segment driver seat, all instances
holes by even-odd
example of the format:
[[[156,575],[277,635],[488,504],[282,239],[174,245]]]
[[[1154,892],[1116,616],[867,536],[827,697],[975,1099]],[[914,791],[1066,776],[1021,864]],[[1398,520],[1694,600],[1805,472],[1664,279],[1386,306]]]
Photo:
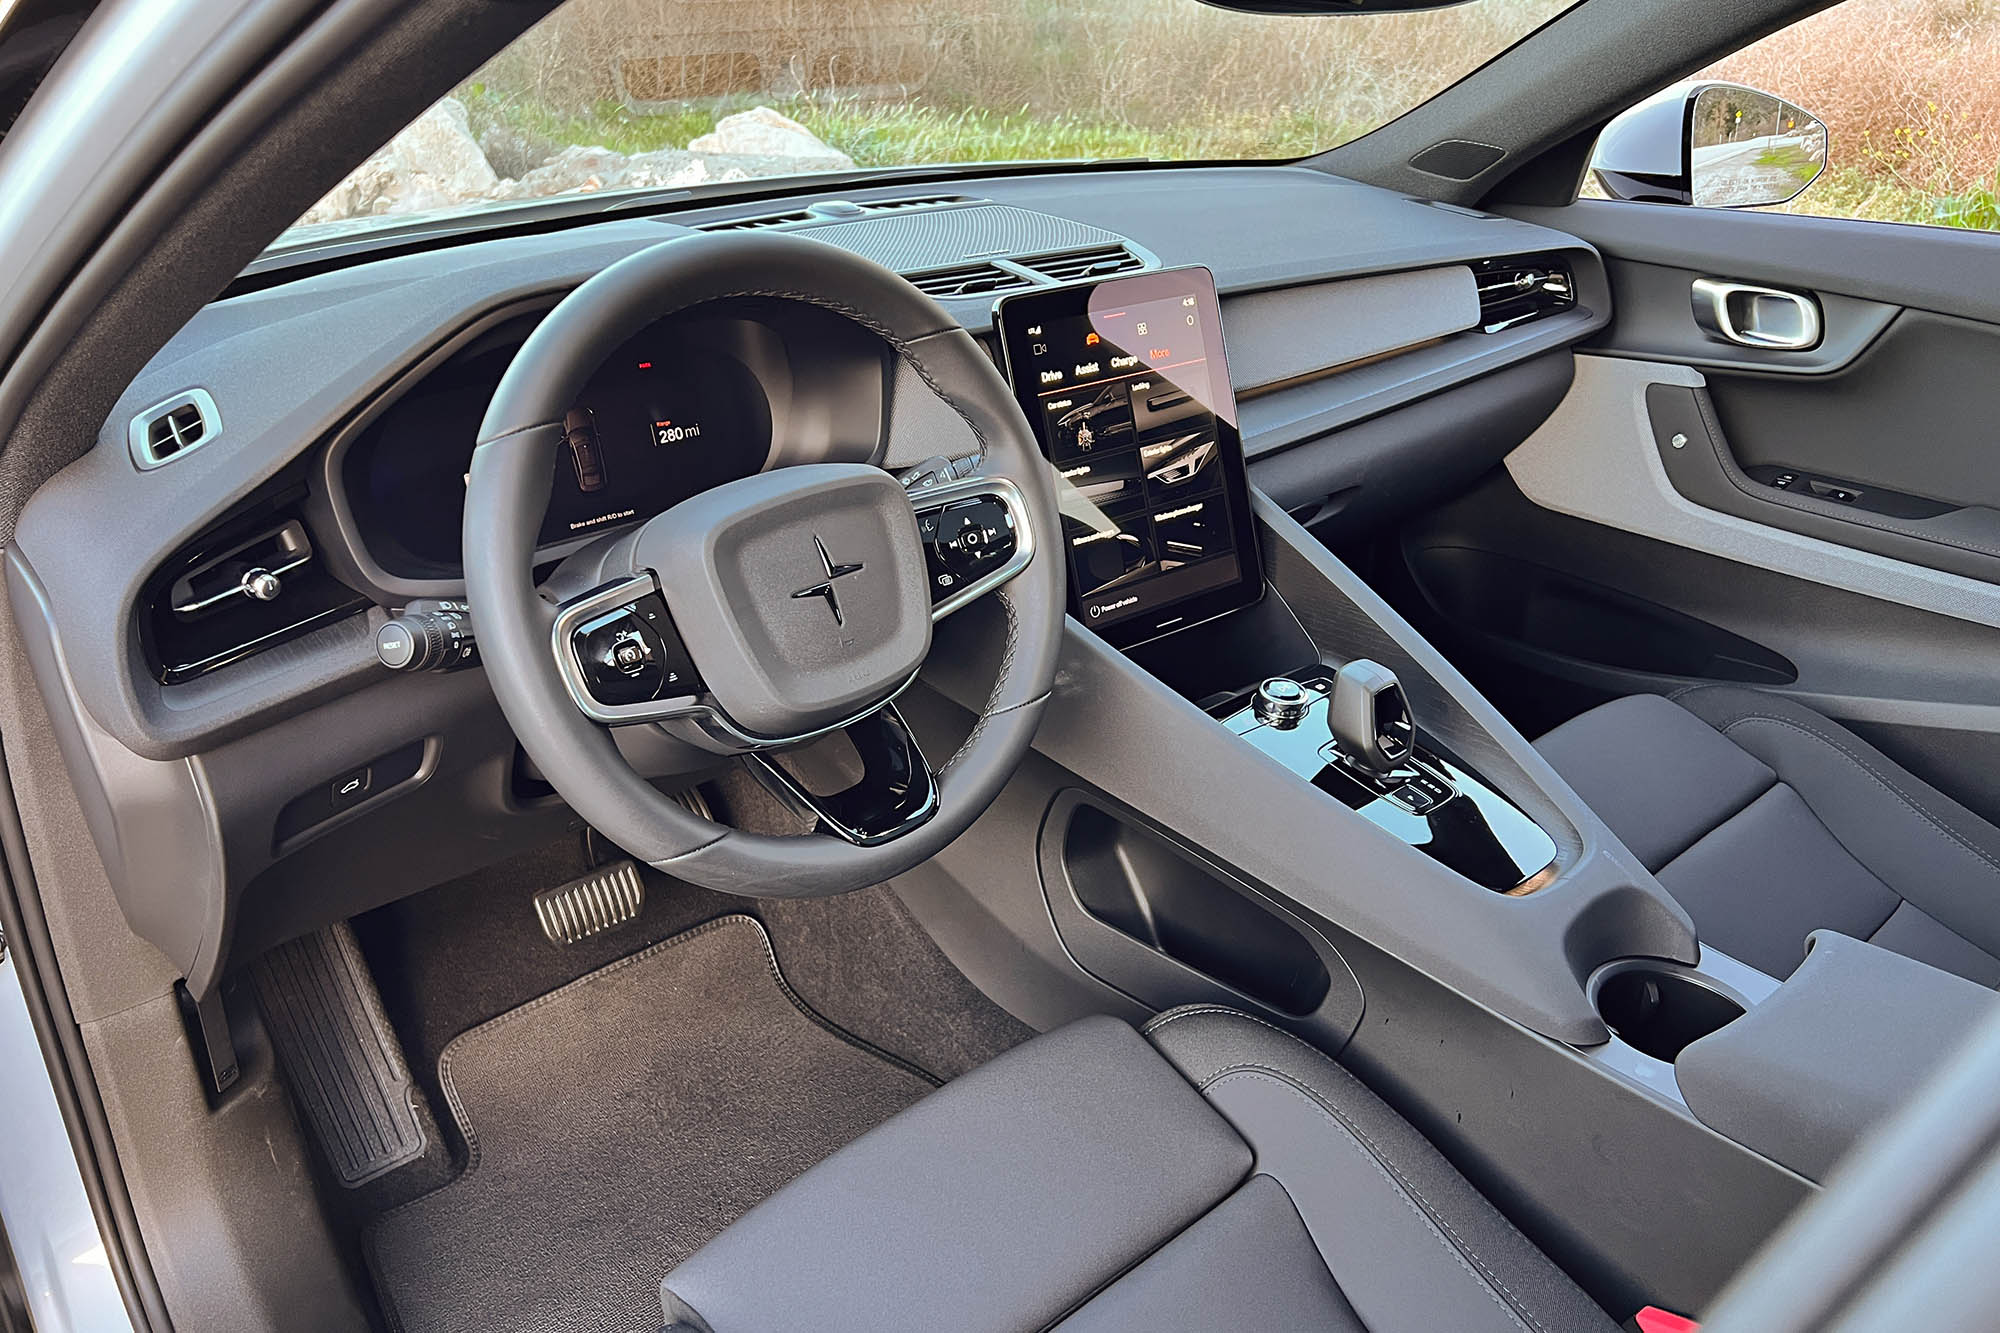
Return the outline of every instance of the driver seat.
[[[1278,1029],[1234,1010],[1194,1005],[1161,1014],[1141,1033],[1111,1017],[1089,1017],[1032,1040],[944,1087],[792,1181],[667,1275],[662,1292],[669,1333],[928,1330],[1089,1333],[1170,1328],[1551,1333],[1615,1328],[1608,1316],[1477,1193],[1418,1132],[1332,1060]]]

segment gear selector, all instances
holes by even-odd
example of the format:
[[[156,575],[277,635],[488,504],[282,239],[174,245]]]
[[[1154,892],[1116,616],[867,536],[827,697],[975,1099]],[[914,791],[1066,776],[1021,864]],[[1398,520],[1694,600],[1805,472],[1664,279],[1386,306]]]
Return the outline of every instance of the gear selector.
[[[1415,724],[1402,688],[1394,672],[1370,659],[1353,659],[1335,672],[1327,722],[1342,760],[1373,775],[1387,776],[1409,761],[1415,746]]]

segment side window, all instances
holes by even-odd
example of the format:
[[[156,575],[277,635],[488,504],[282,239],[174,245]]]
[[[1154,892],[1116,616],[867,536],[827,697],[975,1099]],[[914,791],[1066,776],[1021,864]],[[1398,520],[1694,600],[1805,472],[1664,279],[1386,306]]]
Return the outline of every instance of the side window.
[[[1692,152],[1682,160],[1688,204],[2000,231],[2000,0],[1846,0],[1702,69],[1686,86]],[[1605,155],[1620,131],[1658,98],[1615,120],[1601,139],[1587,194],[1642,198]],[[1802,117],[1825,125],[1823,170],[1812,160],[1813,138],[1801,134]],[[1646,165],[1628,141],[1624,166]],[[1805,185],[1786,200],[1786,173]],[[1725,86],[1700,97],[1703,85]],[[1772,95],[1760,101],[1749,89]]]

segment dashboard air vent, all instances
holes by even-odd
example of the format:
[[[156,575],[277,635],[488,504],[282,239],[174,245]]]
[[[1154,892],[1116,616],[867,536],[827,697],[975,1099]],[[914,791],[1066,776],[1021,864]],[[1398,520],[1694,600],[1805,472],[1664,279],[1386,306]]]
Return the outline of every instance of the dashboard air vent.
[[[333,577],[318,559],[300,513],[301,494],[260,508],[216,529],[179,553],[149,579],[142,637],[157,678],[166,684],[180,684],[364,609],[365,599]]]
[[[1029,278],[991,263],[976,262],[907,275],[911,283],[926,294],[940,298],[973,297],[1026,289],[1034,285]]]
[[[870,213],[896,212],[943,207],[969,203],[984,202],[969,196],[955,195],[898,198],[864,201],[859,207]]]
[[[154,405],[134,417],[128,428],[128,440],[133,461],[143,471],[158,467],[214,438],[220,432],[220,416],[212,397],[205,390],[193,389]]]
[[[1016,261],[1023,266],[1034,270],[1056,282],[1066,282],[1144,269],[1145,262],[1122,245],[1113,243],[1103,245],[1038,255]]]
[[[1480,307],[1480,327],[1483,332],[1494,333],[1571,308],[1576,302],[1573,278],[1568,263],[1557,256],[1547,255],[1482,261],[1473,266]]]
[[[856,220],[871,215],[906,212],[982,202],[969,196],[959,195],[938,195],[865,201],[858,203],[841,200],[827,200],[813,203],[807,209],[694,224],[697,230],[720,232],[792,227],[810,224]]]
[[[812,215],[802,210],[745,218],[708,222],[697,224],[695,229],[714,232],[742,231],[794,225],[818,220]]]

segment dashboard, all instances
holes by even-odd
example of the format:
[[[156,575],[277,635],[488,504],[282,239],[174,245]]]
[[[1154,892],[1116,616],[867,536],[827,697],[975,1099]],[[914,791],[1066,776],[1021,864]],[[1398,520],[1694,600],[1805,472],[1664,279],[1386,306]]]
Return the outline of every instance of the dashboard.
[[[1436,206],[1301,167],[1151,167],[1062,172],[856,189],[843,201],[783,197],[460,241],[290,278],[266,273],[198,313],[133,382],[90,448],[31,497],[5,556],[11,606],[121,908],[194,986],[265,946],[548,842],[576,818],[525,760],[481,671],[395,673],[377,661],[374,636],[391,611],[422,599],[464,610],[460,544],[467,467],[487,401],[514,353],[563,294],[620,259],[691,230],[777,225],[901,270],[990,350],[995,296],[1196,264],[1213,270],[1250,485],[1265,499],[1337,536],[1406,513],[1494,466],[1568,390],[1571,348],[1610,321],[1610,290],[1596,252],[1577,238],[1517,220]],[[540,553],[544,564],[720,482],[807,459],[871,462],[893,469],[970,462],[980,446],[970,427],[873,334],[836,313],[749,295],[664,318],[610,357],[568,411]],[[1214,462],[1198,438],[1176,453],[1172,402],[1100,406],[1101,389],[1050,422],[1063,449],[1119,459],[1154,444],[1141,486],[1203,488]],[[644,728],[621,728],[618,741],[638,768],[667,783],[677,770],[646,766]],[[148,432],[171,418],[174,457],[153,458]],[[1564,281],[1526,296],[1517,276],[1561,271]],[[1177,554],[1208,539],[1170,531]]]

